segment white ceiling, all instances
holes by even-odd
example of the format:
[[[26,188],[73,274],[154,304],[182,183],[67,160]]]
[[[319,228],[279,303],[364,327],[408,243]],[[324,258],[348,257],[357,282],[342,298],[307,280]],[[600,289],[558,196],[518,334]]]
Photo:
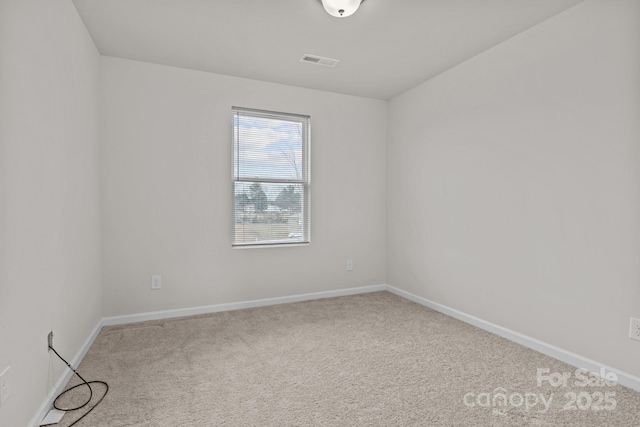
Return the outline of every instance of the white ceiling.
[[[366,0],[355,14],[347,18],[335,18],[326,13],[318,0],[73,0],[100,52],[104,55],[316,89],[380,99],[388,99],[579,3],[584,0]],[[339,59],[341,61],[334,69],[300,62],[303,53]]]

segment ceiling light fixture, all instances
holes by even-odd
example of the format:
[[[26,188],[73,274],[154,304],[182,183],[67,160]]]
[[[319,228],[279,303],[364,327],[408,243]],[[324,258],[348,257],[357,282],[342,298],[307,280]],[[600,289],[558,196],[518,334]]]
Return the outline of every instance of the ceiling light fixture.
[[[351,15],[357,11],[360,5],[364,0],[319,0],[321,1],[326,12],[333,16],[338,18],[347,17]]]

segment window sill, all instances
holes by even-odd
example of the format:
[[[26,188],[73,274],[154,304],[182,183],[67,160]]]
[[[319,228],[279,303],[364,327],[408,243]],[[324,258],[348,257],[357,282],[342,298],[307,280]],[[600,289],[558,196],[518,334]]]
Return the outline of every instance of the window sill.
[[[294,243],[274,243],[254,244],[232,245],[232,249],[246,249],[267,248],[277,248],[292,247],[309,246],[311,242],[296,242]]]

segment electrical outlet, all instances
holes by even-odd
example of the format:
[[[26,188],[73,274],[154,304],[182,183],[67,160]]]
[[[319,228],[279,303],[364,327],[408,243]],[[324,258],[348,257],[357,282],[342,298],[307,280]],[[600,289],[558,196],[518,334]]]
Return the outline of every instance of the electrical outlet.
[[[347,260],[347,262],[346,267],[347,271],[352,271],[353,269],[353,260]]]
[[[0,406],[2,406],[9,398],[11,394],[10,391],[10,384],[9,377],[10,367],[7,367],[0,375]]]
[[[53,347],[53,333],[54,332],[50,331],[47,338],[48,342],[48,350]]]
[[[640,341],[640,319],[631,317],[629,337],[632,339]]]
[[[152,275],[151,278],[151,288],[152,290],[156,290],[161,289],[161,275]]]

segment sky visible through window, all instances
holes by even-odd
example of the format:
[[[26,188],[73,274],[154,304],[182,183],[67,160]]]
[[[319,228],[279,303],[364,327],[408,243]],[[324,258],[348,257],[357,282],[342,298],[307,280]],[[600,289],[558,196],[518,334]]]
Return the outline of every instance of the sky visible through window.
[[[243,179],[271,179],[300,181],[302,172],[302,124],[297,122],[285,121],[268,118],[245,116],[235,116],[236,124],[233,129],[241,135],[234,135],[238,143],[238,150],[237,154],[242,161],[234,162],[234,173],[236,177]]]

